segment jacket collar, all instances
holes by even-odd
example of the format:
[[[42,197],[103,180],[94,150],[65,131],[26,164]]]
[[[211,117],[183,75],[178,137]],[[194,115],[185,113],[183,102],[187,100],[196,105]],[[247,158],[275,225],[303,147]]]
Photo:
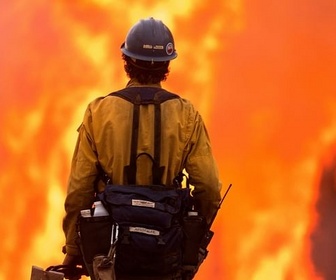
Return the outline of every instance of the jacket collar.
[[[162,88],[161,84],[160,83],[150,84],[140,84],[135,78],[129,80],[126,86],[126,88],[131,87],[153,87]]]

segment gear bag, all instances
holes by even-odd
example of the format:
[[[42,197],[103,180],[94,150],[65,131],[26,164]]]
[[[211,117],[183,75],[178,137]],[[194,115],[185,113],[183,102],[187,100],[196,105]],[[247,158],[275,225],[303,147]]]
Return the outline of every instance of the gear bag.
[[[188,197],[188,189],[176,189],[158,185],[146,186],[123,186],[107,185],[105,192],[101,196],[102,200],[106,205],[111,215],[113,222],[119,226],[119,233],[118,240],[116,244],[116,255],[115,268],[117,275],[157,277],[160,275],[173,275],[181,272],[183,237],[183,231],[181,221],[185,211],[185,207]]]

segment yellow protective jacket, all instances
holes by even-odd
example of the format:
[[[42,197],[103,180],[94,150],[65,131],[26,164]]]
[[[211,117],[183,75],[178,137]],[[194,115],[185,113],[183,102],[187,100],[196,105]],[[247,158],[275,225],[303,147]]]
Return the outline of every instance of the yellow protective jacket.
[[[76,229],[76,223],[80,210],[91,208],[94,199],[95,185],[100,190],[105,189],[101,181],[97,180],[99,173],[97,169],[98,162],[111,179],[113,184],[124,184],[124,166],[129,165],[132,128],[133,104],[119,97],[109,95],[96,99],[88,105],[82,124],[78,130],[79,134],[72,161],[65,206],[66,214],[63,221],[63,228],[66,238],[66,252],[70,255],[78,255],[79,251],[75,241],[77,236]],[[160,166],[166,166],[161,180],[163,184],[171,185],[173,180],[180,171],[185,169],[189,175],[191,184],[195,187],[193,194],[201,208],[201,212],[210,220],[220,200],[220,191],[221,187],[218,176],[218,171],[212,153],[208,135],[201,117],[190,102],[181,98],[166,101],[161,104],[161,158]],[[154,105],[140,107],[140,116],[138,146],[138,153],[145,152],[153,155]],[[137,164],[136,184],[150,184],[152,178],[151,169],[151,162],[148,157],[139,157]],[[131,80],[126,87],[140,87],[142,86]],[[145,86],[156,87],[161,87],[159,84]]]

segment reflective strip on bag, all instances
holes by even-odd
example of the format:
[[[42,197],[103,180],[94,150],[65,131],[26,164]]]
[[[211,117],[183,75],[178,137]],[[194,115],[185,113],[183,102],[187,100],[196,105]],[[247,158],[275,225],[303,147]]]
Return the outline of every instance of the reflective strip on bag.
[[[132,199],[132,206],[146,207],[149,208],[155,208],[155,203],[150,201],[143,200],[137,199]]]
[[[141,227],[129,227],[129,231],[132,232],[141,233],[149,235],[158,236],[160,235],[160,232],[157,230],[150,229]]]

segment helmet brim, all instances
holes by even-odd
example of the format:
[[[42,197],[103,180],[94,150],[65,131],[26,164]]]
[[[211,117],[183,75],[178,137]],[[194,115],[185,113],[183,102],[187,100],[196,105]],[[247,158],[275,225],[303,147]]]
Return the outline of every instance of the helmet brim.
[[[132,52],[127,49],[124,42],[121,46],[121,52],[125,55],[135,59],[146,61],[157,62],[163,62],[172,60],[176,58],[177,56],[177,52],[174,50],[171,55],[161,56],[156,56],[154,51],[153,54],[140,55]]]

